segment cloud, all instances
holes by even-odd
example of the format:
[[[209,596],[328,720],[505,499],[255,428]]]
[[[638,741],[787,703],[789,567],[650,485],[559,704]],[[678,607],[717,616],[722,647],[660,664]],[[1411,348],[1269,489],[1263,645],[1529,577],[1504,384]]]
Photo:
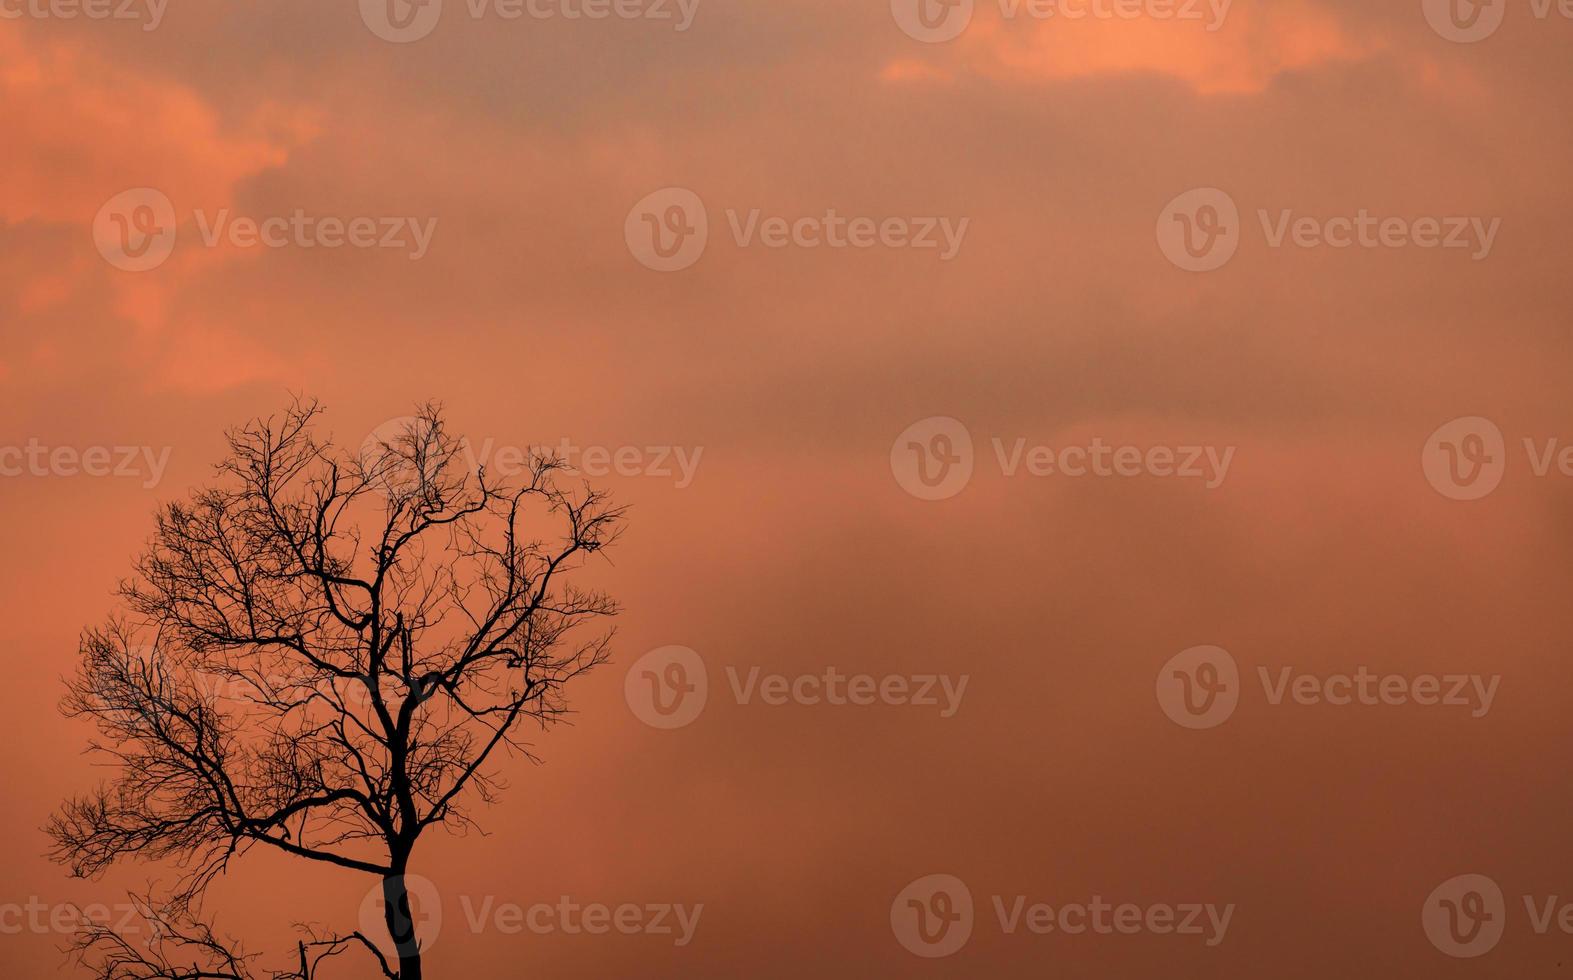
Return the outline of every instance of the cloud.
[[[19,360],[43,371],[54,364],[79,376],[93,365],[132,365],[168,344],[175,354],[144,374],[185,388],[195,379],[203,391],[258,374],[270,361],[255,341],[242,343],[219,323],[179,323],[179,297],[198,279],[234,257],[221,250],[179,247],[164,266],[146,273],[128,273],[111,267],[95,253],[93,218],[110,199],[131,188],[151,187],[171,198],[180,221],[188,224],[192,210],[231,207],[245,182],[287,163],[294,149],[314,137],[318,120],[309,108],[264,100],[224,113],[190,85],[117,62],[79,41],[36,36],[9,25],[0,28],[0,127],[9,142],[28,151],[0,156],[0,228],[8,247],[5,306],[18,318]],[[220,351],[237,354],[244,347],[245,370],[220,370]],[[72,321],[99,327],[61,332],[54,325]],[[130,325],[133,330],[107,331],[104,324]]]
[[[1199,20],[1174,20],[1149,17],[1029,17],[1027,0],[1019,0],[1013,17],[1003,14],[1004,4],[980,3],[970,27],[953,45],[935,46],[930,57],[901,57],[885,64],[880,77],[893,82],[947,78],[967,72],[1006,82],[1037,82],[1147,74],[1176,78],[1205,95],[1256,93],[1262,91],[1283,73],[1367,58],[1385,47],[1379,39],[1356,35],[1336,14],[1308,0],[1291,0],[1265,5],[1222,4],[1217,11],[1198,5]],[[1090,9],[1087,3],[1071,0],[1053,7],[1070,11]]]
[[[309,115],[274,104],[257,105],[243,120],[227,120],[196,91],[178,82],[128,70],[82,46],[22,36],[15,27],[0,30],[0,126],[11,145],[28,147],[28,153],[7,154],[0,162],[0,219],[13,223],[28,221],[87,223],[107,199],[130,186],[147,185],[193,201],[228,201],[239,181],[287,161],[290,148],[313,131]]]

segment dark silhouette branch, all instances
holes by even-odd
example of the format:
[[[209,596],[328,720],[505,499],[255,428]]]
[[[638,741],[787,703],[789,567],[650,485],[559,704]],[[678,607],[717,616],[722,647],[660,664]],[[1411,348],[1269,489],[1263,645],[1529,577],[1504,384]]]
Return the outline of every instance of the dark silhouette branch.
[[[102,735],[89,748],[117,772],[114,780],[64,804],[45,828],[55,842],[52,855],[79,876],[96,876],[121,859],[174,860],[184,871],[169,897],[173,908],[188,914],[231,860],[255,845],[382,879],[396,966],[363,934],[317,936],[300,946],[297,976],[309,978],[318,962],[362,945],[377,953],[386,977],[419,980],[421,965],[402,881],[420,834],[438,824],[458,833],[472,825],[469,801],[492,802],[501,785],[489,767],[500,751],[533,757],[519,733],[524,721],[546,726],[566,713],[565,685],[608,658],[611,631],[580,640],[570,634],[618,611],[610,597],[567,581],[618,537],[624,514],[599,490],[563,486],[563,462],[548,454],[535,454],[516,486],[464,468],[461,442],[448,433],[439,406],[423,406],[399,433],[353,456],[315,437],[320,408],[298,401],[280,416],[233,429],[215,484],[158,511],[153,538],[119,593],[124,608],[113,620],[82,635],[82,664],[62,705],[66,714],[91,719]],[[102,978],[244,977],[245,958],[215,959],[195,973],[128,972],[177,968],[139,958],[100,933],[91,938]],[[190,954],[222,947],[206,926],[194,922],[170,939]]]

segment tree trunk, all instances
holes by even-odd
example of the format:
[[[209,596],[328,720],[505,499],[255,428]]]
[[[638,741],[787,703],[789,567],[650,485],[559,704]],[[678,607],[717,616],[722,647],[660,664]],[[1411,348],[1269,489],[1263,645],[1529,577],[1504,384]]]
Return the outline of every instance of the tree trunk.
[[[383,878],[383,887],[385,922],[398,954],[399,966],[399,980],[422,980],[422,968],[420,951],[407,888],[402,874]]]

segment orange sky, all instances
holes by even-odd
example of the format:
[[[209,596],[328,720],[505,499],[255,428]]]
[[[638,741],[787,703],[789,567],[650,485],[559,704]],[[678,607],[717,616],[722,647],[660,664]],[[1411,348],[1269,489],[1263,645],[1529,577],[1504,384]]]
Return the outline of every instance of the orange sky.
[[[1512,0],[1496,32],[1474,44],[1440,37],[1420,0],[1234,0],[1216,31],[1200,20],[1044,17],[983,0],[954,40],[928,44],[903,32],[903,0],[700,1],[685,31],[657,19],[471,16],[473,0],[449,0],[430,34],[401,44],[380,37],[354,0],[176,1],[132,19],[39,16],[47,0],[17,0],[0,24],[0,535],[0,613],[10,630],[0,808],[0,974],[72,977],[50,929],[13,929],[15,905],[114,902],[158,870],[134,865],[102,882],[72,882],[45,859],[41,826],[57,802],[101,778],[80,753],[90,731],[55,712],[80,631],[112,611],[111,591],[151,531],[151,510],[207,479],[227,425],[281,409],[293,390],[321,398],[344,445],[433,398],[478,445],[595,447],[682,450],[692,477],[626,469],[597,480],[632,507],[629,531],[596,579],[624,604],[613,664],[578,684],[575,720],[536,741],[543,766],[515,762],[483,837],[426,839],[415,860],[443,905],[427,976],[1552,977],[1573,955],[1573,934],[1536,932],[1523,897],[1573,896],[1566,823],[1573,796],[1553,761],[1573,734],[1568,712],[1573,476],[1536,474],[1531,445],[1573,441],[1566,396],[1573,20]],[[369,881],[256,857],[213,890],[209,908],[256,951],[287,950],[293,920],[351,926]],[[1087,902],[1234,904],[1226,938],[1005,933],[992,902]],[[1489,712],[1436,706],[1271,704],[1257,673],[1350,674],[1499,676]],[[761,674],[967,675],[960,707],[739,703],[728,677]],[[471,930],[466,917],[483,905],[552,903],[703,904],[693,938]],[[1234,447],[1225,479],[1006,474],[994,448],[1032,446]],[[1496,221],[1491,249],[1272,246],[1272,222],[1290,216]],[[740,243],[734,225],[826,215],[967,221],[954,249]],[[1460,874],[1486,874],[1506,895],[1505,937],[1483,959],[1453,959],[1428,942],[1421,911],[1434,888]],[[1153,692],[1166,662],[1199,644],[1227,649],[1241,672],[1238,710],[1216,729],[1188,730],[1167,719]],[[972,938],[950,957],[914,957],[892,933],[892,900],[932,873],[960,877],[977,905]],[[624,698],[629,665],[673,644],[697,651],[709,671],[709,701],[691,724],[665,731],[643,723]],[[1474,502],[1452,499],[1429,484],[1421,454],[1440,425],[1480,415],[1500,429],[1507,464],[1500,488]],[[1219,188],[1238,208],[1236,253],[1212,272],[1177,269],[1153,234],[1170,201],[1195,188]],[[891,469],[897,434],[936,416],[958,419],[973,442],[976,472],[955,497],[918,500]],[[408,248],[249,246],[213,224],[294,215],[410,221]],[[676,272],[642,265],[635,203],[667,187],[691,191],[709,217],[703,255]],[[143,187],[168,200],[176,222],[173,254],[146,272],[115,267],[112,200]],[[134,447],[131,475],[93,477],[59,461],[4,470],[30,448]],[[323,980],[372,975],[348,962]]]

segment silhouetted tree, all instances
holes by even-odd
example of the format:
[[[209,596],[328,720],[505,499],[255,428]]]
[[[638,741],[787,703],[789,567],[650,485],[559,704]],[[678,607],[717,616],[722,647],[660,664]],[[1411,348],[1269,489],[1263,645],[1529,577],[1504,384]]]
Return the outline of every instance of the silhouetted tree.
[[[565,712],[564,685],[606,659],[611,630],[577,635],[576,628],[617,612],[612,599],[566,580],[618,536],[623,512],[587,485],[565,490],[561,460],[537,453],[513,486],[464,465],[463,443],[448,433],[439,406],[424,406],[395,433],[351,454],[317,438],[318,404],[298,401],[282,414],[232,431],[214,485],[159,510],[153,539],[118,593],[124,606],[107,625],[84,632],[79,668],[62,709],[95,722],[103,737],[89,748],[116,768],[114,780],[63,805],[45,828],[54,841],[53,856],[78,876],[95,876],[122,858],[170,859],[182,872],[156,911],[151,895],[140,900],[159,923],[157,942],[140,946],[100,924],[78,935],[76,953],[105,980],[252,978],[253,959],[202,922],[201,895],[232,861],[255,846],[380,879],[392,959],[362,932],[309,932],[277,978],[311,979],[320,961],[358,947],[370,952],[387,978],[422,980],[421,947],[404,878],[419,840],[431,828],[466,829],[473,805],[491,803],[500,787],[494,765],[504,753],[530,753],[519,734],[524,722],[549,723]]]

